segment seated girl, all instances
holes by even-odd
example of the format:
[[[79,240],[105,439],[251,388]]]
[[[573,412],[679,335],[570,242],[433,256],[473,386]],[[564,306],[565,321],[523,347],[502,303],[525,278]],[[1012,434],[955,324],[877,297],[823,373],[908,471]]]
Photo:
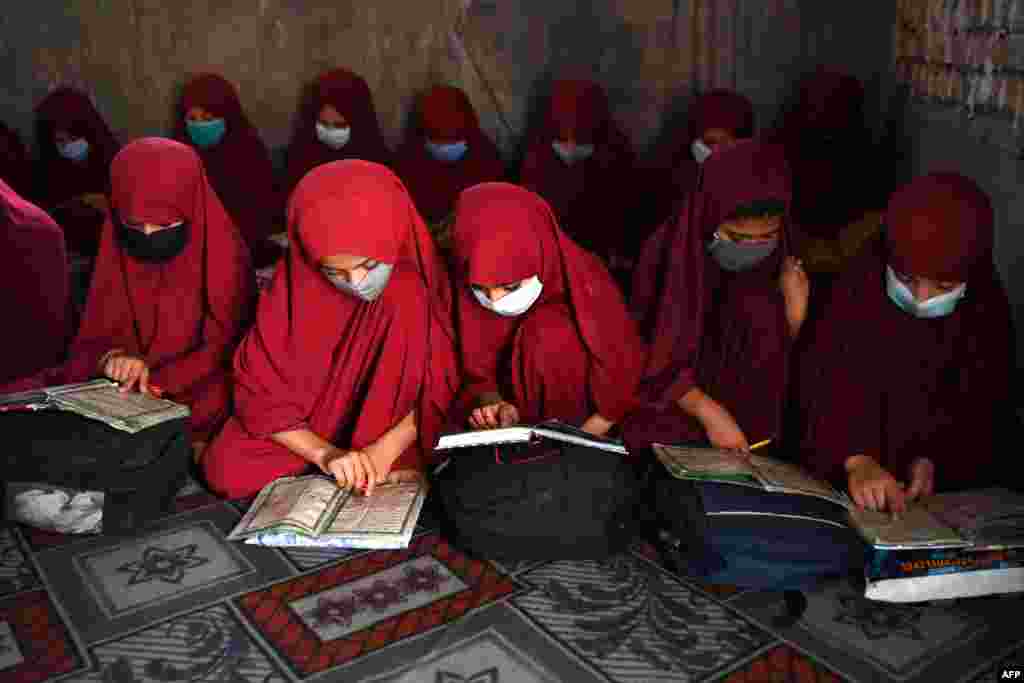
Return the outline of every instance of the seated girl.
[[[633,448],[641,449],[653,442],[704,442],[720,448],[746,449],[759,440],[779,438],[790,348],[801,327],[807,308],[809,286],[798,262],[788,255],[787,210],[791,195],[789,173],[781,147],[751,139],[720,150],[705,162],[701,187],[689,195],[664,246],[667,252],[658,260],[664,264],[652,324],[651,348],[642,389],[649,406],[633,415],[624,435]]]
[[[425,226],[398,178],[383,166],[355,159],[318,166],[299,183],[288,204],[290,249],[259,301],[256,323],[240,345],[235,357],[235,411],[202,459],[206,479],[213,491],[231,498],[250,497],[274,479],[319,470],[343,486],[371,494],[378,483],[422,471],[430,461],[445,416],[458,387],[449,279]]]
[[[803,462],[817,473],[849,488],[855,503],[872,509],[901,511],[908,502],[939,491],[980,486],[998,481],[997,449],[1010,442],[1005,427],[1011,423],[1015,403],[1010,394],[1010,379],[1014,372],[1012,327],[1008,302],[993,265],[993,211],[987,195],[971,180],[955,173],[934,173],[916,179],[896,192],[886,208],[886,235],[869,246],[837,283],[801,365],[799,405],[802,427],[799,433]]]
[[[203,74],[193,78],[185,85],[180,99],[176,138],[196,149],[203,161],[213,187],[249,247],[256,267],[263,267],[273,262],[280,254],[280,249],[267,239],[277,231],[283,209],[268,149],[247,117],[233,85],[219,75]]]
[[[209,184],[200,157],[188,147],[168,139],[143,138],[127,145],[115,158],[111,166],[112,190],[110,216],[106,222],[83,318],[60,378],[48,378],[47,383],[82,382],[98,374],[119,382],[123,391],[136,390],[160,395],[190,407],[192,436],[197,453],[228,415],[230,357],[251,314],[255,290],[251,264],[244,242]]]
[[[643,363],[644,346],[612,278],[598,259],[572,242],[560,228],[551,209],[539,196],[525,189],[505,183],[486,183],[462,192],[456,207],[453,248],[457,271],[459,332],[466,385],[463,397],[471,426],[479,429],[556,419],[598,435],[605,435],[636,403],[636,391]]]

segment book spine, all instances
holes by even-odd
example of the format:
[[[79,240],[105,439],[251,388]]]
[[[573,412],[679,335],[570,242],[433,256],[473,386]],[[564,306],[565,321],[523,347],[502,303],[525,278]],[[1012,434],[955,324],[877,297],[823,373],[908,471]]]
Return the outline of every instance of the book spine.
[[[865,575],[871,580],[908,578],[995,569],[1006,569],[1024,567],[1024,549],[1019,548],[998,550],[986,550],[980,551],[969,549],[957,548],[937,550],[875,550],[868,562]]]

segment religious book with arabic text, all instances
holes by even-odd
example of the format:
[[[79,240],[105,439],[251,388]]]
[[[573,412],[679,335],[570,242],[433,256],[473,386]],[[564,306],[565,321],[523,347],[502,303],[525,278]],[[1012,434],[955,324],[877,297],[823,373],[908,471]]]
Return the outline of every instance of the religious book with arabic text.
[[[403,549],[409,545],[427,493],[427,484],[425,480],[377,485],[370,496],[358,495],[350,489],[340,488],[334,480],[321,475],[279,478],[265,486],[228,538],[256,545],[381,549]]]
[[[513,444],[521,444],[542,439],[597,449],[624,455],[629,453],[621,441],[597,436],[558,421],[550,420],[531,426],[518,426],[468,431],[445,435],[440,438],[435,450],[440,451],[461,448],[492,445]]]

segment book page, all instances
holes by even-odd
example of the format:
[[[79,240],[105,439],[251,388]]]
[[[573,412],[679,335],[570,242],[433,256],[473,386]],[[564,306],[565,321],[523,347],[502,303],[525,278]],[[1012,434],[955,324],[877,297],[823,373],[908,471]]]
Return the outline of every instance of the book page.
[[[830,484],[815,477],[798,465],[767,457],[751,454],[749,458],[757,476],[766,486],[768,490],[812,495],[826,499],[846,507],[850,507],[850,501],[845,495],[837,491]]]
[[[669,446],[655,443],[652,448],[660,462],[677,478],[687,478],[691,476],[698,476],[702,479],[713,479],[717,474],[725,478],[736,478],[741,476],[754,477],[755,473],[747,459],[730,451],[712,448]]]
[[[412,514],[416,501],[424,485],[419,482],[404,482],[399,484],[386,484],[376,487],[372,496],[349,496],[324,533],[330,535],[363,534],[392,535],[400,535],[406,532],[410,525],[414,525],[416,521]]]
[[[895,517],[888,512],[882,512],[854,507],[850,510],[850,518],[866,540],[877,547],[953,547],[969,545],[963,537],[931,515],[925,507],[912,503],[901,515]]]
[[[920,504],[938,519],[949,526],[958,530],[965,536],[976,543],[988,544],[997,543],[1020,543],[1024,536],[1024,496],[1006,489],[993,488],[980,490],[938,494],[921,499]]]
[[[463,432],[445,435],[440,438],[435,450],[506,443],[520,443],[529,441],[532,435],[532,430],[528,427],[505,427],[507,428],[489,429]]]
[[[547,421],[533,428],[533,433],[538,436],[561,442],[623,454],[628,454],[623,442],[609,438],[595,436],[585,431],[557,421]]]
[[[333,480],[315,475],[292,479],[276,480],[263,489],[243,519],[231,534],[233,538],[285,525],[295,527],[308,534],[316,534],[319,523],[324,519],[341,490]]]
[[[129,427],[140,429],[172,419],[188,416],[190,411],[186,406],[135,391],[122,393],[116,385],[96,387],[53,394],[54,403],[63,409],[105,422],[117,428],[117,422],[125,423]]]

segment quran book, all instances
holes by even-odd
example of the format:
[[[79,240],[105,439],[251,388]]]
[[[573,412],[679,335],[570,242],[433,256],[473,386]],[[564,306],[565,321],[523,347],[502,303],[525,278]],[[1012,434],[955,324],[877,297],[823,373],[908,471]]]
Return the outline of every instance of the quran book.
[[[358,495],[351,490],[338,487],[334,480],[320,475],[278,478],[262,489],[250,508],[227,538],[257,545],[384,549],[408,548],[426,496],[427,486],[425,480],[378,485],[371,496]]]
[[[10,406],[19,405],[32,409],[46,408],[63,410],[102,422],[113,428],[133,434],[166,421],[188,417],[191,413],[187,406],[136,391],[121,392],[117,383],[107,379],[99,379],[88,382],[48,387],[40,390],[0,396],[0,405]]]
[[[534,426],[520,426],[469,431],[446,435],[440,438],[435,450],[444,450],[478,446],[526,443],[540,439],[545,439],[627,455],[628,451],[621,441],[597,436],[558,421],[547,421]]]

